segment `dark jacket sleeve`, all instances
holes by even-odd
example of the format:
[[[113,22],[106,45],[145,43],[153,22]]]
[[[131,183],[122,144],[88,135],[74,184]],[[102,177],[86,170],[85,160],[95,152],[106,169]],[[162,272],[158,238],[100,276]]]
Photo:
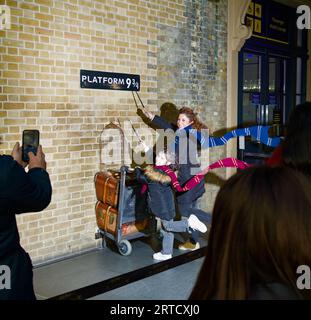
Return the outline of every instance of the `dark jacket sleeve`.
[[[7,204],[9,211],[15,214],[40,211],[46,208],[49,204],[51,200],[52,190],[49,175],[44,169],[38,168],[32,168],[27,174],[25,171],[14,159],[9,166],[9,172],[7,182]]]
[[[144,184],[148,184],[148,180],[146,176],[144,175],[143,171],[139,168],[135,168],[135,177],[137,181]]]
[[[155,114],[154,120],[153,118],[152,123],[156,125],[158,127],[164,129],[171,129],[175,131],[177,128],[176,126],[166,121],[162,118],[156,115]]]

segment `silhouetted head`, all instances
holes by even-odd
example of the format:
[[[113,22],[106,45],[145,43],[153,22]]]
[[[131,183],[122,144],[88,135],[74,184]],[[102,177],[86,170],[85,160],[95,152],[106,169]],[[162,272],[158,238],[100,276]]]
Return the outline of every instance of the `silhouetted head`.
[[[208,244],[207,255],[190,299],[245,299],[249,298],[255,286],[276,283],[283,284],[299,297],[310,298],[311,294],[310,290],[299,291],[296,286],[297,276],[296,272],[299,265],[311,265],[311,182],[304,174],[287,167],[263,167],[250,168],[239,172],[228,180],[221,188],[216,198]]]
[[[299,105],[295,108],[290,116],[288,127],[287,134],[283,143],[282,159],[285,165],[292,167],[303,172],[311,175],[311,102],[306,102],[306,103]]]
[[[306,102],[304,103],[296,106],[293,110],[290,115],[288,124],[287,129],[287,135],[291,135],[295,133],[300,131],[305,128],[311,128],[311,102]]]
[[[170,102],[166,102],[162,104],[160,108],[160,116],[170,123],[174,123],[174,125],[177,121],[178,115],[178,111],[177,106]]]

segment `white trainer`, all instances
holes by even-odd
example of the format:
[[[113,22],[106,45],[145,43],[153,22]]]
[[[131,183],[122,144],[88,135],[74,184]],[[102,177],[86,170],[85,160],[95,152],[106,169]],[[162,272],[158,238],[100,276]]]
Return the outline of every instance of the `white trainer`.
[[[167,260],[172,258],[172,255],[170,254],[163,254],[160,252],[156,252],[158,253],[153,254],[153,259],[155,260],[162,261]]]
[[[197,230],[203,233],[207,232],[207,228],[205,224],[198,219],[195,215],[191,214],[188,219],[188,223],[189,227],[195,230]]]

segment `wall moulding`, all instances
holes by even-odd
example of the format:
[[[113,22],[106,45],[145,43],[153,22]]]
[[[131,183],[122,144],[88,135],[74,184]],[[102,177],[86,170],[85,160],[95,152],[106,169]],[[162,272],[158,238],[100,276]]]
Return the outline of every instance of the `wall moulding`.
[[[244,24],[245,18],[246,13],[251,0],[228,0],[228,34],[232,33],[229,39],[231,39],[231,45],[229,49],[233,51],[240,51],[246,40],[251,37],[252,33],[252,29]]]
[[[238,101],[238,54],[247,39],[251,37],[253,30],[244,24],[246,13],[251,0],[228,0],[228,36],[227,40],[228,46],[227,71],[227,128],[232,128],[237,127]],[[227,156],[236,157],[237,155],[237,143],[234,139],[227,144]],[[227,169],[226,174],[228,178],[230,176],[237,171],[233,169]]]

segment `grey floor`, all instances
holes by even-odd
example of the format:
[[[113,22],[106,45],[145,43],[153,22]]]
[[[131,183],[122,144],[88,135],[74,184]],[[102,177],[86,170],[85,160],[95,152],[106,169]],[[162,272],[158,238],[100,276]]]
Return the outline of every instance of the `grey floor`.
[[[160,248],[161,243],[156,239],[138,239],[131,241],[133,249],[131,255],[127,256],[122,256],[115,250],[113,245],[103,249],[96,249],[88,253],[40,267],[34,268],[34,286],[36,295],[39,300],[45,299],[111,278],[152,264],[156,262],[152,258],[152,254]],[[196,279],[198,273],[203,261],[203,257],[193,261],[165,271],[150,277],[134,282],[122,287],[104,293],[89,300],[152,300],[156,299],[161,300],[182,300],[188,298]],[[177,249],[174,249],[174,256],[185,253]],[[206,241],[203,238],[201,245],[205,245]],[[174,246],[177,247],[179,240]]]

